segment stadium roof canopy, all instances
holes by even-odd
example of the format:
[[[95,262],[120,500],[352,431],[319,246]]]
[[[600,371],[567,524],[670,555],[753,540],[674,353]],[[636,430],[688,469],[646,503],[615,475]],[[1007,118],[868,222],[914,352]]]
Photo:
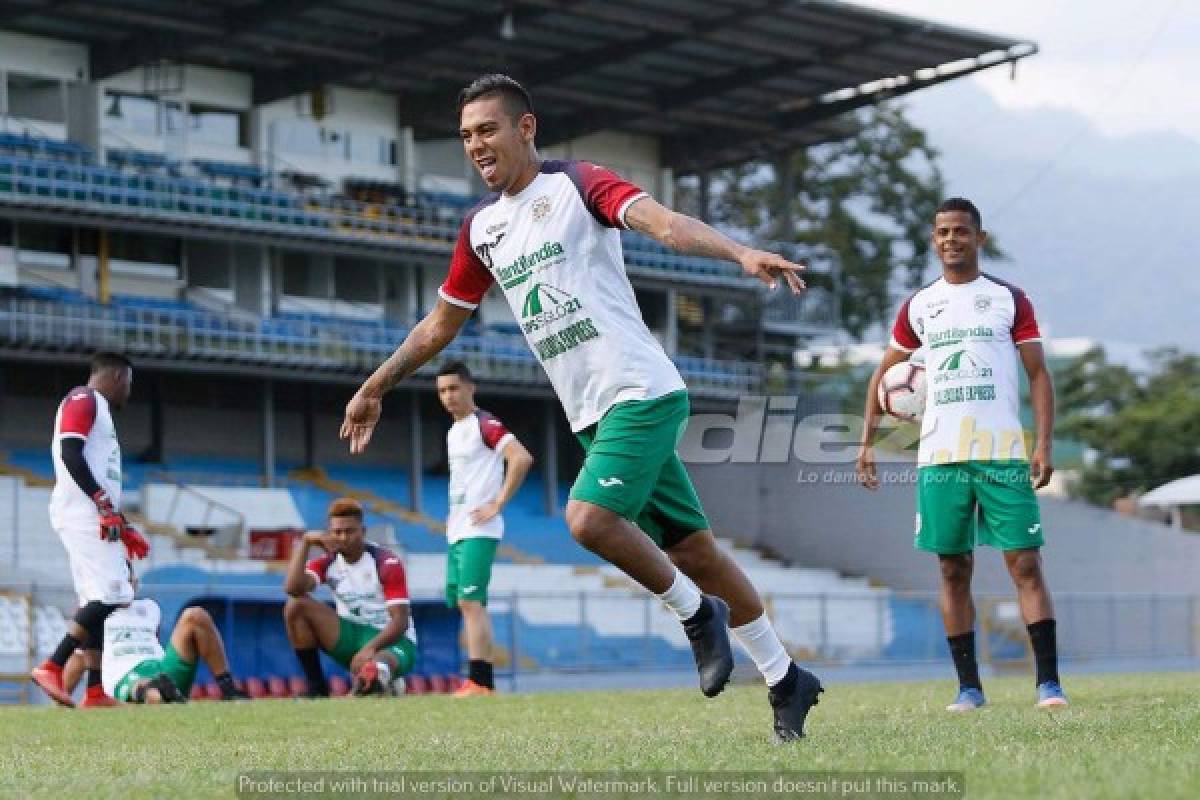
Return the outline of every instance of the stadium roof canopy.
[[[399,94],[403,118],[424,138],[456,135],[454,108],[457,90],[484,71],[504,71],[523,81],[534,95],[541,127],[538,142],[549,145],[600,130],[617,130],[661,136],[663,163],[688,173],[846,135],[844,112],[1031,55],[1037,45],[828,0],[313,0],[206,0],[202,2],[162,2],[158,0],[0,0],[0,28],[90,43],[92,79],[101,79],[130,69],[164,61],[230,68],[252,74],[256,102],[269,102],[329,84],[378,89]]]

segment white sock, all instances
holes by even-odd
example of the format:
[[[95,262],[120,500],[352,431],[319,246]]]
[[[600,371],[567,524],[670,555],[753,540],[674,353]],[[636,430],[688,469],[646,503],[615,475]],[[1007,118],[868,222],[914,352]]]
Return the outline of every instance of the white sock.
[[[774,686],[786,676],[791,663],[791,659],[765,613],[758,619],[730,630],[762,674],[768,686]]]
[[[669,589],[658,596],[663,602],[677,617],[681,622],[693,617],[701,605],[701,593],[694,583],[681,572],[675,568],[675,577]]]

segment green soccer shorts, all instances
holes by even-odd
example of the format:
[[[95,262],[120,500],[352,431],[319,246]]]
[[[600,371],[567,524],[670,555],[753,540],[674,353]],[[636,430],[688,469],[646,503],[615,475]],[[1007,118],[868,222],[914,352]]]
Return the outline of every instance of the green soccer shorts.
[[[492,567],[499,540],[487,537],[472,537],[458,540],[448,547],[445,593],[447,606],[456,607],[460,600],[474,601],[486,606]]]
[[[953,555],[971,552],[977,544],[987,545],[1003,551],[1040,548],[1044,543],[1039,507],[1032,485],[1027,461],[998,460],[994,461],[972,461],[920,467],[918,471],[918,507],[915,545],[918,549],[942,555]]]
[[[189,662],[183,659],[174,648],[172,644],[168,643],[162,659],[148,659],[138,663],[119,681],[114,691],[114,698],[123,702],[131,702],[136,686],[143,681],[152,679],[161,673],[166,673],[185,698],[190,694],[199,665],[195,661]]]
[[[709,529],[709,524],[694,487],[676,451],[689,417],[690,407],[687,391],[680,390],[658,398],[614,404],[600,421],[576,434],[586,453],[583,466],[570,492],[571,499],[592,503],[610,510],[635,524],[665,550],[694,532]]]
[[[348,619],[339,617],[339,636],[333,648],[327,654],[348,670],[354,657],[365,645],[379,634],[380,629]],[[406,637],[402,636],[396,643],[379,651],[391,653],[397,660],[396,675],[406,675],[415,667],[416,654],[416,645]]]

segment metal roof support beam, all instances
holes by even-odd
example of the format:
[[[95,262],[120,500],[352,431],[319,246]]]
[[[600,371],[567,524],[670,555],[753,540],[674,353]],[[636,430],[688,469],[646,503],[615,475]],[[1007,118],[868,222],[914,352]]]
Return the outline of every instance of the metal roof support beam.
[[[454,23],[440,27],[423,30],[415,34],[389,37],[376,43],[365,51],[376,63],[372,66],[356,66],[315,64],[306,69],[293,69],[255,74],[254,79],[254,104],[264,104],[295,95],[316,87],[338,82],[365,72],[380,72],[417,60],[430,53],[480,34],[481,26],[479,15],[472,14]],[[543,15],[566,9],[580,0],[558,0],[524,12],[521,21],[529,22]]]
[[[134,34],[116,43],[92,46],[90,54],[90,72],[93,80],[101,80],[137,67],[164,60],[180,61],[189,51],[207,46],[226,43],[240,35],[258,31],[281,17],[300,17],[310,9],[327,5],[327,0],[265,0],[251,6],[231,10],[225,14],[222,24],[207,25],[194,34],[157,32],[153,36],[142,33]]]

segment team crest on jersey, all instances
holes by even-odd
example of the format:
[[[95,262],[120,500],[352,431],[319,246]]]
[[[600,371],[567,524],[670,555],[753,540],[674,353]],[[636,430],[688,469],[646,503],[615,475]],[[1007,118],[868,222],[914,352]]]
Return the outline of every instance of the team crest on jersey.
[[[976,312],[983,313],[987,311],[991,308],[992,302],[991,297],[987,295],[976,295],[974,299],[974,308]]]
[[[544,195],[534,200],[531,207],[532,213],[532,217],[535,222],[540,222],[546,219],[552,212],[552,206],[549,197]]]

